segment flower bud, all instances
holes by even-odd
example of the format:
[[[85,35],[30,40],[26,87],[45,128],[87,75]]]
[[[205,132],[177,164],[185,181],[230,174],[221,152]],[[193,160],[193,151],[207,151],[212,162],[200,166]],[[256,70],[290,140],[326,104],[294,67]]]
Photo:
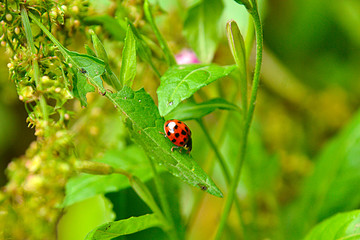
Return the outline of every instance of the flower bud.
[[[72,11],[74,14],[78,14],[79,13],[79,9],[78,6],[74,6],[72,7]]]
[[[43,177],[39,175],[29,175],[26,180],[24,186],[24,190],[27,191],[32,192],[37,191],[44,185],[44,181],[45,182]]]
[[[5,17],[8,22],[12,21],[13,18],[11,14],[9,12],[8,15],[7,13]]]

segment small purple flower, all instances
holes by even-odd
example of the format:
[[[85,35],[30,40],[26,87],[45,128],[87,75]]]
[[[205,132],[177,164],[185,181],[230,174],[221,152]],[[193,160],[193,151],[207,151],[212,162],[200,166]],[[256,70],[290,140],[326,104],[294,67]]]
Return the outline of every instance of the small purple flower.
[[[184,64],[200,63],[196,55],[192,50],[188,49],[183,49],[180,53],[176,54],[175,57],[176,60],[179,65]]]

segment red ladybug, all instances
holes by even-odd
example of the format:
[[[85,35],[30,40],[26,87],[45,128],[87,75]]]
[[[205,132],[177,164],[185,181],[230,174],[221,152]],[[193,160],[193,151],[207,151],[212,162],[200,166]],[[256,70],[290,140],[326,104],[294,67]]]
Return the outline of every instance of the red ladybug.
[[[174,148],[178,148],[181,147],[186,149],[189,154],[192,149],[192,145],[191,132],[187,125],[179,120],[173,119],[165,122],[164,127],[165,135],[175,146],[171,148],[172,152]],[[181,148],[180,151],[181,153]]]

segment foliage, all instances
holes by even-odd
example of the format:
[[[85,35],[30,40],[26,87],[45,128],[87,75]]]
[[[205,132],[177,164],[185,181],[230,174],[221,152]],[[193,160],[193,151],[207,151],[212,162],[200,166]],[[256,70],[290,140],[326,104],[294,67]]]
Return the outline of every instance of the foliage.
[[[0,0],[0,45],[4,53],[0,63],[6,62],[11,82],[0,78],[0,121],[4,129],[0,134],[0,159],[8,146],[24,145],[6,167],[6,180],[0,194],[0,239],[65,239],[73,235],[77,239],[341,239],[358,239],[360,198],[358,191],[360,180],[359,147],[360,117],[358,109],[360,87],[356,80],[359,60],[355,50],[360,41],[353,26],[360,26],[356,13],[360,6],[355,0],[325,4],[321,1],[289,1],[303,10],[290,13],[289,6],[283,3],[289,14],[278,14],[276,6],[266,5],[267,1],[245,0],[200,0],[186,1],[140,0],[133,1],[89,0],[68,1]],[[165,119],[183,120],[191,127],[193,148],[190,154],[175,148],[163,132]],[[34,131],[30,141],[20,127],[25,123],[15,121],[10,105],[20,101],[26,112],[26,123]],[[266,48],[263,47],[263,21],[265,28]],[[338,12],[346,12],[350,20],[345,20]],[[0,160],[0,167],[5,168],[7,162]],[[320,23],[314,30],[305,28]],[[104,216],[95,215],[94,208]]]

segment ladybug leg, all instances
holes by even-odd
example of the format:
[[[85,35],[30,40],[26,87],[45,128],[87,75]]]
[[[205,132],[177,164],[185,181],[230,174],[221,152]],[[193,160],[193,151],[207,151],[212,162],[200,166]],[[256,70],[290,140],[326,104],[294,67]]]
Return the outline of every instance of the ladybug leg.
[[[167,137],[168,136],[164,133],[160,131],[158,132],[163,135],[165,136],[163,137]]]
[[[171,148],[171,152],[173,152],[174,148],[179,148],[179,146],[174,146]]]
[[[179,151],[181,153],[183,148],[180,148]]]

